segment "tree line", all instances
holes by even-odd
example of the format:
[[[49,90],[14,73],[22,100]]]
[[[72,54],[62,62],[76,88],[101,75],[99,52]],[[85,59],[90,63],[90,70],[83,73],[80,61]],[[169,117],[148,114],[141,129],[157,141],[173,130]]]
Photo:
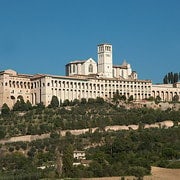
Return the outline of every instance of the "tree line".
[[[163,83],[166,84],[173,84],[179,81],[180,79],[180,72],[178,73],[176,73],[170,72],[166,74],[163,79]]]

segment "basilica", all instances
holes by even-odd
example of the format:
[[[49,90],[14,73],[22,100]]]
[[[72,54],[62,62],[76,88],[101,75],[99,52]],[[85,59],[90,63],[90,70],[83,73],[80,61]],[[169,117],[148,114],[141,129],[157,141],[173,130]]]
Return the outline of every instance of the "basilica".
[[[157,98],[155,97],[159,96],[162,101],[171,101],[174,96],[176,95],[180,96],[180,83],[170,84],[162,84],[154,85],[151,80],[142,80],[138,79],[138,75],[136,71],[132,70],[131,65],[124,60],[121,65],[113,65],[112,44],[100,44],[97,48],[97,62],[91,58],[83,60],[76,60],[69,62],[66,66],[66,76],[53,75],[45,74],[37,74],[33,75],[27,74],[21,74],[13,70],[8,69],[0,72],[0,109],[5,102],[11,109],[14,104],[19,98],[23,97],[24,101],[30,101],[34,105],[35,105],[41,102],[46,106],[50,104],[52,96],[56,96],[62,102],[67,99],[71,101],[71,100],[84,98],[94,98],[101,97],[105,99],[109,99],[113,97],[114,93],[118,91],[121,95],[125,95],[127,99],[132,95],[134,100],[142,100],[151,97]]]

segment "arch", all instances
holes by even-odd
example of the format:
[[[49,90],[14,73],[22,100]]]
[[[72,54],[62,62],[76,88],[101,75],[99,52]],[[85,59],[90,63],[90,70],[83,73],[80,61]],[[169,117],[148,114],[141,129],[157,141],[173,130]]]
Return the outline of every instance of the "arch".
[[[165,93],[165,101],[168,101],[169,99],[169,94],[167,90]]]
[[[19,100],[23,99],[23,96],[21,95],[20,94],[17,98],[17,100]]]
[[[55,86],[54,85],[54,81],[52,79],[51,81],[51,87]]]
[[[55,87],[58,87],[58,83],[56,79],[54,82],[55,83]]]
[[[28,89],[30,89],[30,82],[28,82]]]
[[[16,82],[17,88],[19,88],[19,81]]]
[[[13,88],[17,87],[16,86],[16,84],[14,80],[12,83],[13,84]]]
[[[9,97],[12,99],[10,100],[15,100],[15,97],[13,96]]]
[[[21,80],[20,84],[20,87],[23,88],[23,82]]]
[[[163,102],[165,99],[164,91],[161,91],[161,98]]]
[[[27,88],[26,84],[28,83],[24,82],[24,88],[26,89]]]
[[[36,86],[37,84],[37,88],[41,87],[39,86],[39,82],[38,80]]]
[[[9,82],[9,87],[13,86],[12,85],[11,79]]]
[[[16,100],[16,99],[13,95],[11,96],[10,97],[12,104],[13,106],[15,104]]]
[[[172,101],[173,97],[173,92],[170,92],[169,95],[169,100]]]
[[[33,89],[33,83],[31,83],[31,89]]]
[[[134,99],[137,100],[137,94],[135,92],[134,96]]]

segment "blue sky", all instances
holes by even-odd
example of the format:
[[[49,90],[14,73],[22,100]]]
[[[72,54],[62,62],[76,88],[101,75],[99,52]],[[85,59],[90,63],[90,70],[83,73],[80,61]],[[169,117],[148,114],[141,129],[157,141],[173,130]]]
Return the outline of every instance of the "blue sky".
[[[121,64],[125,58],[131,64],[132,68],[138,72],[140,79],[152,79],[154,84],[161,82],[165,74],[171,71],[176,72],[180,71],[180,0],[0,0],[0,70],[13,69],[21,73],[30,73],[28,74],[43,73],[61,75],[65,75],[65,64],[73,60],[83,60],[91,57],[97,61],[97,45],[101,43],[109,43],[113,45],[113,60],[114,64]]]

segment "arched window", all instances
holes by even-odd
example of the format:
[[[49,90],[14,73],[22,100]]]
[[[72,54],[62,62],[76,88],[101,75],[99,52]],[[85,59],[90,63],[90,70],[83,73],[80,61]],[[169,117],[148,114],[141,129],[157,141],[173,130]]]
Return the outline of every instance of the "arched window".
[[[93,65],[91,63],[89,66],[89,72],[93,73]]]

